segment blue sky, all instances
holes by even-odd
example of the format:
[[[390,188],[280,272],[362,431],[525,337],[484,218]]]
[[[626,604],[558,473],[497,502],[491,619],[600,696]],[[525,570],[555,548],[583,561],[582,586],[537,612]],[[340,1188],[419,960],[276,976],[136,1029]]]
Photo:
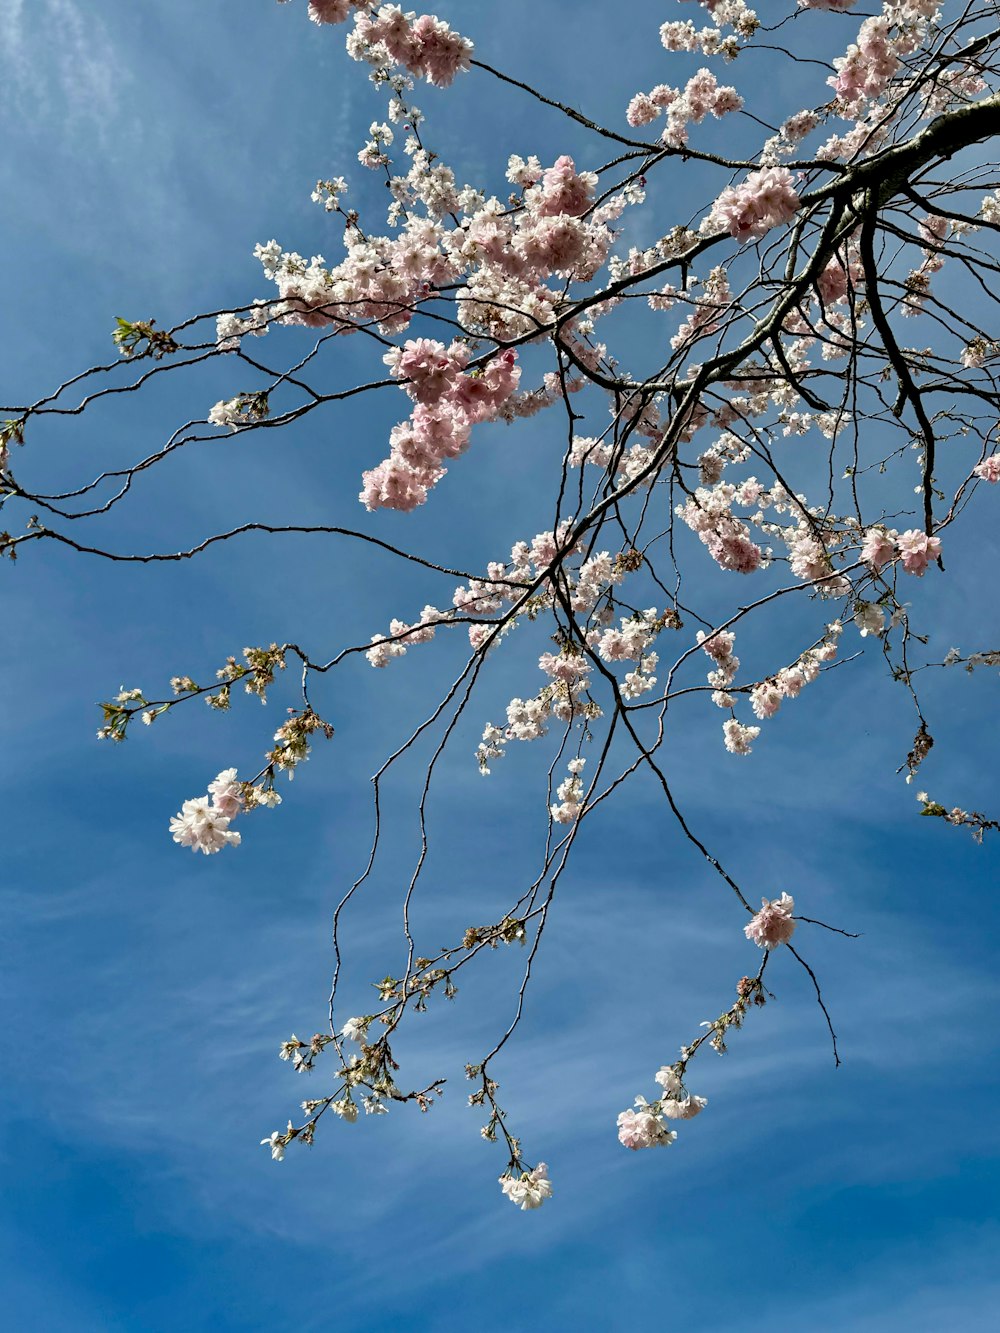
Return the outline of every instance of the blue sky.
[[[332,906],[359,866],[370,830],[366,777],[431,698],[449,649],[414,651],[389,674],[355,668],[322,697],[338,736],[316,752],[279,811],[248,819],[239,852],[197,859],[169,842],[168,817],[227,763],[251,771],[292,688],[267,705],[241,699],[228,717],[182,711],[117,749],[96,742],[97,700],[135,683],[154,693],[175,672],[205,676],[242,644],[308,636],[318,652],[365,638],[443,592],[379,559],[363,566],[330,541],[232,543],[181,567],[114,567],[38,543],[1,573],[5,634],[4,970],[3,1285],[8,1327],[58,1333],[179,1330],[623,1329],[669,1321],[716,1333],[757,1323],[778,1333],[985,1330],[995,1326],[998,1168],[995,1148],[996,850],[917,815],[913,790],[893,775],[914,730],[905,699],[871,657],[845,667],[777,719],[743,769],[718,746],[716,718],[680,721],[673,774],[687,812],[752,895],[789,889],[805,912],[863,933],[858,941],[801,931],[837,1025],[845,1065],[836,1071],[805,976],[777,954],[767,976],[778,998],[690,1076],[710,1107],[668,1153],[628,1154],[616,1143],[614,1117],[728,997],[733,981],[757,962],[732,904],[644,786],[590,822],[559,898],[523,1026],[498,1070],[507,1107],[531,1157],[549,1162],[557,1197],[537,1213],[519,1214],[499,1197],[500,1150],[481,1142],[462,1076],[511,1013],[522,956],[492,955],[447,1011],[434,1004],[400,1044],[406,1070],[450,1077],[444,1100],[426,1118],[400,1113],[327,1130],[277,1166],[258,1144],[324,1076],[295,1076],[275,1056],[283,1038],[322,1026]],[[337,255],[337,232],[307,197],[317,176],[362,176],[352,157],[380,104],[333,34],[306,23],[304,0],[173,0],[169,7],[112,0],[0,0],[8,203],[0,220],[6,258],[2,399],[20,402],[108,355],[114,315],[171,320],[264,294],[252,245],[275,236],[291,249]],[[233,521],[365,521],[353,498],[360,469],[378,460],[398,405],[388,402],[184,454],[141,484],[102,534],[121,549],[181,546]],[[541,841],[531,754],[510,755],[484,786],[470,761],[476,728],[522,687],[529,647],[513,646],[444,767],[431,813],[442,829],[417,923],[432,941],[490,913],[534,863]],[[510,4],[440,7],[492,62],[612,120],[635,88],[673,77],[654,32],[671,7],[641,0],[626,31],[605,4]],[[493,430],[450,490],[414,516],[380,515],[372,530],[474,568],[544,525],[543,511],[506,517],[547,443],[542,421],[516,434]],[[240,387],[225,363],[30,438],[32,476],[84,481]],[[444,155],[470,176],[501,171],[508,152],[582,151],[581,139],[472,75],[448,99],[421,95]],[[949,801],[988,808],[995,785],[995,676],[942,673],[926,680],[935,749],[926,784]],[[1000,554],[986,494],[947,566],[911,589],[935,648],[996,648],[997,604],[977,572]],[[352,1013],[399,944],[385,923],[415,851],[407,773],[389,795],[396,831],[367,905],[349,919]],[[329,372],[345,385],[370,362],[348,342]],[[602,78],[599,56],[614,49],[616,70]],[[280,329],[261,348],[281,361]]]

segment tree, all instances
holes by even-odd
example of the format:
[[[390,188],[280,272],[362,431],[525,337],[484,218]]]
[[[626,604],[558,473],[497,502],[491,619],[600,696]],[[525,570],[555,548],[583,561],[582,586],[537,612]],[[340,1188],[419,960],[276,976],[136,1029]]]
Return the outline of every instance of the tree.
[[[706,25],[668,20],[659,33],[683,77],[634,94],[617,125],[603,125],[482,61],[470,42],[439,19],[340,0],[311,0],[318,41],[348,23],[347,48],[388,104],[357,157],[389,190],[387,229],[374,208],[352,209],[343,177],[318,180],[312,199],[342,224],[346,257],[335,265],[268,243],[257,246],[269,295],[160,329],[154,319],[117,319],[118,361],[90,368],[34,403],[7,408],[0,459],[10,529],[0,539],[11,561],[46,541],[122,563],[180,562],[252,532],[321,534],[415,569],[436,605],[380,610],[367,641],[315,646],[316,630],[229,656],[215,674],[176,675],[162,691],[125,689],[105,703],[101,736],[116,741],[196,700],[224,713],[242,690],[266,699],[292,664],[301,690],[252,778],[227,767],[170,822],[175,843],[208,854],[239,845],[248,813],[281,803],[283,782],[339,724],[336,678],[361,658],[391,681],[410,666],[395,659],[447,639],[438,701],[375,773],[371,855],[340,897],[334,919],[335,963],[326,1032],[285,1041],[280,1054],[298,1070],[331,1068],[332,1090],[305,1102],[305,1116],[264,1139],[276,1159],[332,1115],[348,1121],[410,1101],[427,1111],[445,1080],[403,1082],[393,1053],[404,1018],[445,996],[490,952],[523,946],[525,961],[512,1019],[466,1071],[487,1139],[505,1143],[504,1194],[527,1209],[551,1194],[546,1166],[528,1161],[498,1099],[494,1065],[520,1023],[533,966],[581,831],[641,781],[654,785],[664,809],[730,893],[757,964],[736,982],[736,998],[655,1075],[660,1095],[619,1115],[619,1139],[628,1148],[666,1146],[706,1102],[688,1087],[689,1064],[769,999],[771,952],[786,951],[809,977],[839,1063],[835,1028],[797,927],[850,932],[799,913],[784,887],[767,885],[762,904],[677,802],[675,774],[693,734],[731,755],[735,799],[776,712],[833,686],[835,668],[864,648],[913,702],[916,735],[901,768],[914,781],[934,741],[917,686],[935,667],[996,665],[995,650],[931,655],[914,598],[943,573],[951,534],[987,508],[1000,473],[995,341],[990,337],[1000,196],[985,146],[1000,127],[994,8],[905,0],[859,22],[839,0],[804,7],[767,26],[739,0],[709,2]],[[362,395],[395,405],[387,449],[373,429],[356,523],[240,523],[178,551],[120,551],[88,535],[95,521],[124,505],[141,475],[208,440],[307,426]],[[546,843],[537,872],[494,917],[432,947],[412,924],[432,838],[427,804],[444,756],[473,724],[484,777],[523,742],[545,755],[535,776]],[[219,360],[233,391],[150,454],[82,485],[47,491],[30,479],[32,431]],[[549,451],[524,483],[545,496],[552,522],[539,533],[508,515],[510,547],[479,570],[430,555],[396,537],[406,526],[382,511],[434,510],[436,487],[475,486],[476,448],[538,415]],[[441,89],[468,75],[535,100],[588,135],[588,157],[523,158],[499,147],[482,180],[467,185],[434,151],[433,123],[413,101],[420,80]],[[430,752],[417,790],[418,854],[402,899],[404,962],[377,981],[373,1011],[353,1015],[342,1006],[341,922],[384,854],[383,790],[422,749]],[[808,67],[808,97],[797,79],[777,124],[769,100],[720,82],[716,67],[764,52],[776,71]],[[984,836],[995,819],[920,793],[921,813]],[[488,672],[509,655],[514,692],[502,714],[480,711]],[[330,385],[347,337],[367,351],[373,371],[358,385]],[[691,185],[673,216],[644,221],[666,172]],[[289,368],[275,371],[258,351],[261,337],[295,343]],[[743,669],[734,648],[746,635],[755,666]],[[711,145],[709,118],[722,121],[725,152]]]

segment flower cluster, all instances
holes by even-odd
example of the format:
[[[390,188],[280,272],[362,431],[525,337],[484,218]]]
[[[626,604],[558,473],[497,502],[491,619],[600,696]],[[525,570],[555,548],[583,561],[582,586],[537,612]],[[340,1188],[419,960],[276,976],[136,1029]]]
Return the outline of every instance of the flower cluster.
[[[716,200],[706,221],[706,229],[711,232],[725,230],[742,244],[753,239],[760,239],[772,228],[791,219],[799,208],[799,201],[790,171],[786,167],[775,166],[751,173],[743,183],[735,187],[727,187]]]
[[[626,117],[630,126],[638,127],[651,123],[665,110],[667,114],[667,125],[662,136],[663,142],[673,149],[683,148],[688,139],[687,128],[688,123],[699,124],[710,114],[717,119],[728,113],[741,109],[743,100],[732,86],[719,86],[716,76],[704,67],[689,79],[683,91],[664,84],[659,85],[647,93],[635,94],[628,106]]]
[[[905,572],[921,577],[931,562],[939,559],[941,554],[941,540],[918,529],[911,529],[901,533],[876,525],[866,532],[861,549],[861,559],[876,569],[899,558]]]
[[[966,480],[946,513],[927,448],[917,455],[929,507],[925,529],[899,531],[871,518],[908,512],[875,478],[895,456],[880,435],[914,395],[899,360],[933,393],[953,367],[985,386],[999,344],[940,303],[936,313],[954,337],[949,355],[891,344],[883,324],[931,305],[930,281],[951,252],[975,262],[962,237],[1000,225],[1000,193],[987,197],[974,221],[933,164],[947,135],[910,135],[918,121],[963,105],[949,151],[981,143],[973,100],[986,88],[976,50],[951,48],[933,0],[891,0],[861,21],[856,41],[822,73],[818,107],[777,109],[763,147],[742,143],[756,116],[718,153],[688,149],[690,128],[743,109],[743,98],[697,58],[734,60],[759,23],[743,0],[700,0],[713,25],[666,21],[659,30],[663,48],[690,56],[691,77],[634,93],[624,114],[643,141],[612,135],[630,150],[591,172],[569,156],[501,155],[494,182],[467,183],[432,147],[423,112],[409,101],[418,79],[443,89],[472,64],[472,44],[437,17],[370,0],[308,0],[308,19],[321,27],[351,23],[346,46],[387,99],[356,154],[386,190],[388,235],[343,205],[345,178],[318,179],[312,195],[344,242],[338,262],[285,249],[275,240],[255,247],[273,298],[224,313],[216,323],[216,349],[230,352],[276,323],[319,331],[301,369],[357,331],[376,339],[389,375],[359,388],[388,391],[404,407],[358,496],[368,510],[414,511],[470,444],[474,427],[566,406],[564,429],[538,432],[559,487],[550,527],[469,575],[419,560],[424,572],[463,580],[443,610],[429,604],[318,667],[297,647],[248,649],[207,687],[177,676],[174,692],[226,709],[236,681],[261,698],[291,652],[303,663],[303,709],[283,717],[259,778],[241,784],[229,768],[170,821],[174,841],[208,855],[241,840],[232,823],[255,805],[276,803],[275,779],[306,759],[316,732],[332,733],[307,702],[309,676],[361,652],[379,670],[452,626],[467,634],[472,657],[449,696],[442,745],[454,732],[486,653],[515,631],[548,634],[529,651],[540,673],[484,730],[476,753],[482,773],[511,745],[561,731],[544,801],[548,813],[543,872],[495,925],[468,928],[460,943],[420,958],[410,935],[404,974],[376,982],[382,1012],[348,1018],[326,1036],[283,1042],[280,1057],[304,1073],[330,1042],[341,1059],[336,1089],[302,1104],[309,1122],[261,1140],[277,1161],[296,1137],[310,1143],[320,1113],[351,1122],[412,1100],[425,1110],[430,1093],[399,1090],[389,1040],[407,1007],[420,1011],[432,992],[454,995],[456,969],[483,948],[532,940],[532,958],[545,918],[541,886],[572,841],[606,767],[618,762],[620,725],[647,761],[675,736],[666,708],[712,692],[729,754],[749,756],[764,724],[837,658],[842,622],[834,619],[795,660],[742,684],[732,626],[757,609],[832,598],[913,690],[909,663],[896,667],[897,570],[920,578],[943,549],[938,535],[968,501],[972,478],[1000,484],[992,425],[942,412],[931,423],[942,439],[976,436],[968,463],[949,466]],[[632,1151],[674,1143],[674,1121],[696,1118],[707,1104],[684,1086],[689,1059],[703,1043],[724,1052],[726,1032],[764,1001],[763,968],[795,932],[794,900],[785,892],[746,914],[745,937],[760,948],[758,976],[738,982],[735,1002],[656,1076],[658,1099],[639,1097],[617,1119],[619,1141]],[[696,158],[699,178],[723,168],[701,226],[617,227],[629,207],[645,201],[648,177],[675,158]],[[495,1100],[486,1057],[471,1105],[491,1105],[483,1137],[512,1149],[501,1191],[521,1210],[537,1209],[553,1193],[545,1163],[528,1168]],[[685,525],[724,572],[773,574],[738,611],[701,603],[682,575],[684,549],[699,552]],[[267,417],[269,392],[280,392],[291,420],[341,393],[302,395],[297,373],[214,404],[208,422],[238,431]],[[617,334],[632,301],[658,329],[642,379],[622,367]],[[658,635],[681,624],[677,610],[636,609],[662,594],[704,626],[668,672],[660,667]],[[122,740],[133,713],[150,722],[181,699],[158,703],[124,690],[105,707],[104,735]],[[123,355],[161,357],[182,347],[151,323],[120,321],[115,338]],[[872,228],[880,263],[886,234],[923,253],[917,267],[872,268]],[[997,823],[956,806],[949,811],[921,795],[925,813],[981,833]],[[706,686],[678,675],[700,646],[709,660]],[[933,742],[923,720],[907,763],[910,781]],[[884,179],[855,160],[887,146],[893,169]],[[585,782],[584,748],[601,731],[597,776]],[[798,0],[799,7],[846,12],[856,0]],[[904,194],[911,167],[924,184],[926,203]],[[850,128],[818,145],[831,119],[840,116]],[[799,477],[818,479],[820,495],[794,493]],[[731,471],[751,461],[765,481]],[[976,188],[960,165],[956,191]],[[607,778],[607,796],[635,769]],[[974,654],[965,664],[993,664],[994,654]],[[10,440],[0,432],[0,469]]]
[[[762,907],[744,928],[745,936],[763,949],[770,950],[789,942],[794,932],[796,923],[792,915],[794,908],[794,899],[784,891],[781,897],[773,900],[762,899]]]
[[[992,484],[1000,483],[1000,453],[994,453],[978,464],[973,469],[974,475]]]
[[[470,68],[473,44],[455,32],[442,20],[430,15],[417,16],[414,12],[404,13],[397,5],[381,5],[375,14],[360,12],[356,15],[354,31],[348,37],[347,48],[352,58],[364,61],[379,68],[400,65],[413,75],[441,88],[450,86],[457,74]]]
[[[169,828],[174,841],[206,855],[218,852],[225,846],[239,846],[241,839],[240,833],[230,830],[230,822],[243,810],[244,800],[242,784],[237,781],[235,767],[221,772],[209,786],[207,795],[184,801],[180,812],[171,819]]]
[[[518,386],[520,375],[513,349],[492,358],[483,369],[464,374],[470,358],[468,345],[454,341],[449,348],[438,342],[425,338],[411,341],[383,357],[395,376],[405,380],[404,388],[416,404],[409,419],[391,430],[389,458],[364,474],[360,498],[369,510],[384,507],[408,511],[426,500],[428,492],[445,473],[444,460],[457,457],[467,448],[473,424],[494,419]]]
[[[736,487],[720,485],[711,489],[700,487],[676,511],[689,528],[696,533],[720,568],[744,574],[751,574],[761,565],[762,549],[752,540],[748,526],[731,513],[731,505],[737,498]]]
[[[395,618],[390,624],[390,633],[388,637],[376,635],[372,637],[372,647],[364,654],[372,667],[383,668],[393,659],[405,655],[409,646],[430,641],[434,637],[435,629],[446,617],[433,606],[424,606],[419,622],[411,626]]]
[[[504,1175],[498,1178],[503,1194],[514,1204],[522,1210],[531,1210],[540,1207],[544,1201],[552,1197],[552,1187],[548,1175],[548,1166],[544,1163],[540,1163],[532,1170],[523,1172],[519,1175]]]
[[[620,1113],[617,1120],[619,1142],[631,1150],[670,1145],[677,1139],[677,1133],[667,1127],[666,1121],[693,1119],[707,1106],[707,1099],[688,1092],[683,1083],[683,1068],[679,1066],[663,1066],[654,1077],[663,1089],[663,1096],[651,1103],[641,1096],[636,1097],[634,1107]]]
[[[207,419],[209,424],[229,427],[233,431],[266,419],[269,413],[269,400],[266,391],[250,394],[241,394],[229,400],[222,400],[216,403],[210,411]]]
[[[584,799],[584,790],[582,773],[586,760],[579,757],[568,762],[569,777],[560,784],[557,790],[558,803],[550,806],[551,818],[558,823],[571,823],[578,819],[581,812]]]

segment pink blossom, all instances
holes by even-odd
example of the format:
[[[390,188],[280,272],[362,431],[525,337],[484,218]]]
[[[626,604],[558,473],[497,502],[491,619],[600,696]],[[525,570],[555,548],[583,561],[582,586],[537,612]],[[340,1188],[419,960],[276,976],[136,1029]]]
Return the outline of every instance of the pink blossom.
[[[171,819],[169,828],[174,842],[205,854],[216,853],[224,847],[240,845],[241,834],[229,830],[230,819],[210,804],[207,795],[183,802],[181,811]]]
[[[923,531],[914,529],[900,534],[897,541],[902,557],[903,570],[919,577],[923,575],[930,562],[939,558],[941,551],[941,543],[939,537],[928,537]]]
[[[751,752],[751,744],[760,735],[760,728],[751,726],[745,726],[733,719],[728,719],[723,725],[725,747],[730,753],[740,756],[748,756]]]
[[[381,44],[392,59],[413,74],[439,87],[447,87],[458,73],[470,68],[473,44],[451,30],[447,24],[434,16],[422,15],[411,22],[412,15],[405,15],[396,5],[382,5],[373,18],[361,13],[356,20],[356,35],[361,43]]]
[[[543,174],[541,186],[528,192],[526,199],[535,212],[542,216],[561,214],[580,217],[590,207],[597,181],[597,176],[590,172],[577,173],[573,157],[562,155]]]
[[[422,403],[435,403],[448,391],[460,369],[444,344],[431,339],[422,338],[407,341],[402,349],[394,348],[382,358],[396,377],[410,381],[404,386],[409,396]]]
[[[212,798],[213,807],[226,818],[232,819],[243,809],[244,801],[241,785],[237,780],[235,768],[230,768],[219,773],[215,780],[209,784],[208,793]]]
[[[691,1119],[698,1115],[708,1103],[706,1098],[690,1094],[686,1094],[683,1098],[665,1098],[660,1102],[661,1112],[667,1119]]]
[[[783,696],[782,692],[774,682],[765,682],[754,687],[750,694],[751,706],[754,713],[759,719],[766,719],[774,716],[780,707]]]
[[[792,916],[794,909],[794,899],[784,891],[779,899],[769,900],[763,897],[761,909],[744,928],[745,936],[760,947],[769,950],[789,941],[794,933],[796,923]]]
[[[472,43],[451,30],[446,23],[433,16],[426,15],[418,18],[413,25],[412,34],[417,47],[415,59],[408,68],[424,77],[426,81],[438,87],[446,87],[451,84],[457,74],[468,69],[471,63]]]
[[[778,688],[785,697],[793,698],[797,697],[806,682],[805,673],[798,667],[783,668],[778,674],[776,681]]]
[[[629,125],[636,128],[649,124],[659,116],[661,110],[646,93],[639,93],[632,98],[627,109],[626,118]]]
[[[618,1137],[623,1146],[635,1150],[657,1146],[668,1146],[676,1137],[676,1133],[667,1129],[662,1120],[641,1099],[637,1099],[638,1110],[625,1110],[617,1116]]]
[[[308,11],[309,19],[318,24],[335,24],[345,21],[349,16],[352,6],[352,0],[310,0]]]
[[[704,652],[714,660],[721,663],[730,657],[735,643],[735,635],[731,631],[719,630],[706,637],[703,631],[698,632],[699,637],[698,641]]]
[[[709,216],[709,222],[726,229],[742,244],[751,239],[759,239],[771,228],[792,218],[799,207],[799,201],[790,171],[784,167],[771,167],[760,171],[752,172],[739,187],[728,187],[717,199]]]
[[[888,531],[883,528],[873,527],[866,532],[861,551],[861,559],[876,569],[888,563],[895,558],[897,551],[896,539],[898,535],[893,531]]]
[[[408,511],[424,503],[427,497],[427,486],[420,481],[414,472],[399,459],[386,459],[374,469],[362,473],[363,487],[359,497],[369,511],[384,507]],[[440,469],[435,479],[443,475],[444,470]]]
[[[833,61],[837,74],[826,80],[843,101],[853,108],[854,104],[875,99],[882,93],[899,67],[894,41],[889,36],[890,27],[887,18],[880,16],[866,19],[859,30],[857,42],[849,47],[846,55]]]
[[[752,573],[759,567],[762,553],[760,549],[748,536],[738,532],[712,533],[706,543],[712,557],[721,568],[743,574]]]
[[[992,484],[1000,483],[1000,453],[994,453],[973,468],[973,474]]]
[[[848,275],[843,265],[838,258],[834,258],[826,266],[817,279],[817,286],[823,305],[828,306],[841,302],[846,298],[848,291]]]

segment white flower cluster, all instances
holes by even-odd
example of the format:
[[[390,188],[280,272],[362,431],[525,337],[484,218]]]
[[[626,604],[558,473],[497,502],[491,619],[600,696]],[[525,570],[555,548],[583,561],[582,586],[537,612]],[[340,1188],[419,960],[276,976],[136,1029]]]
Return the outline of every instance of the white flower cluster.
[[[231,768],[221,772],[209,786],[208,794],[184,802],[180,812],[171,819],[169,828],[174,841],[206,855],[218,852],[225,846],[238,846],[242,835],[230,830],[230,821],[243,810],[244,800],[240,784],[236,778],[236,768]]]
[[[582,773],[586,760],[578,757],[568,762],[568,767],[570,776],[561,783],[557,789],[558,803],[550,806],[550,810],[553,820],[559,823],[572,823],[579,817],[584,799],[584,791]]]
[[[331,213],[339,208],[340,196],[347,191],[347,184],[344,178],[339,177],[327,180],[318,180],[315,188],[311,195],[312,201],[323,206],[324,210]]]
[[[546,1163],[539,1163],[531,1172],[523,1172],[519,1177],[507,1175],[501,1176],[499,1180],[503,1193],[510,1201],[523,1210],[531,1210],[540,1207],[545,1200],[552,1197],[552,1187],[547,1175],[548,1169]]]

